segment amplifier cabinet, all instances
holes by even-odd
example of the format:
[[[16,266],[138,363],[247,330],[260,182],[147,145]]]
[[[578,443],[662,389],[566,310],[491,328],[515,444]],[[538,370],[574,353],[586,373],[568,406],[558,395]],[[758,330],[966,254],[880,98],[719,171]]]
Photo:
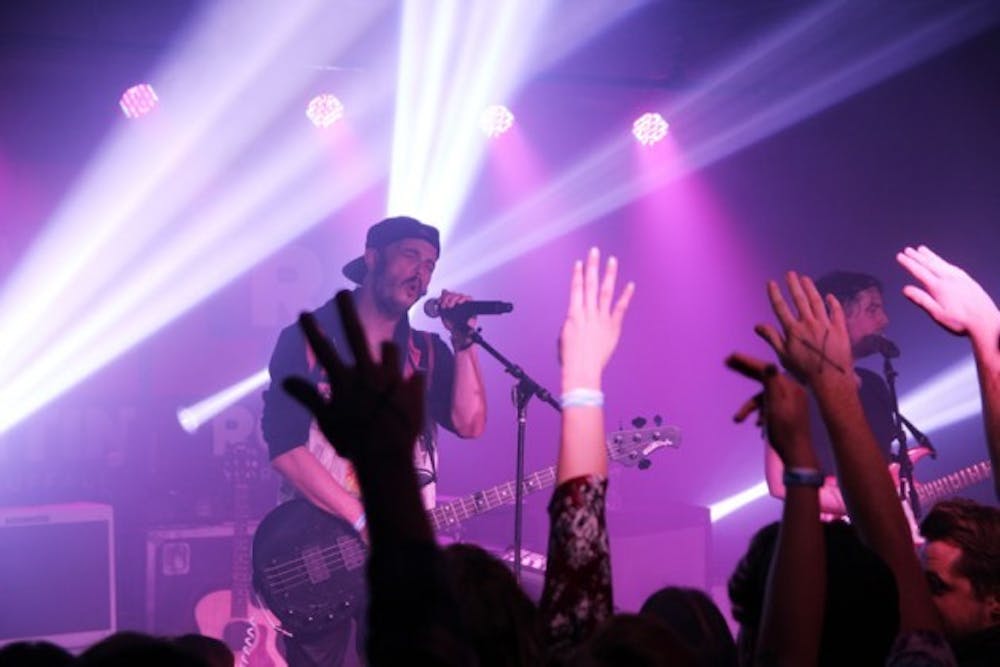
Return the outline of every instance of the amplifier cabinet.
[[[146,627],[149,632],[160,635],[180,635],[197,630],[194,614],[195,605],[204,596],[214,591],[231,589],[233,581],[233,544],[234,526],[230,523],[194,526],[170,526],[158,527],[148,531],[146,541]],[[252,522],[247,525],[248,535],[252,535],[257,523]]]
[[[73,650],[86,647],[115,632],[117,620],[116,612],[113,511],[109,505],[88,503],[0,508],[0,645],[22,640],[47,640]]]

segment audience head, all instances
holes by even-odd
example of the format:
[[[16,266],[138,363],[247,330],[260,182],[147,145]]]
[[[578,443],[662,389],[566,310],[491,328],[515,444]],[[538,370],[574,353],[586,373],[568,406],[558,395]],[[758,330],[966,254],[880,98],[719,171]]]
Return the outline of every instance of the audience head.
[[[876,555],[863,545],[850,525],[839,521],[824,524],[827,566],[827,594],[820,652],[820,665],[869,664],[883,664],[898,630],[898,592],[892,572]],[[750,664],[761,619],[768,574],[775,550],[780,524],[773,522],[755,534],[746,553],[737,566],[729,582],[729,592],[733,608],[733,616],[740,624],[738,647],[740,664]]]
[[[960,639],[974,632],[1000,625],[1000,509],[963,499],[954,499],[941,502],[934,506],[922,522],[919,530],[926,541],[923,551],[923,561],[929,587],[947,635],[952,639]]]
[[[453,544],[444,549],[445,559],[454,589],[460,617],[463,621],[466,637],[478,656],[480,665],[501,667],[518,665],[537,664],[541,661],[541,636],[538,617],[535,606],[522,589],[506,565],[480,547],[468,544]]]
[[[698,667],[699,663],[691,651],[672,629],[653,616],[640,614],[619,614],[612,617],[598,632],[575,651],[567,663],[571,667]]]
[[[53,643],[45,641],[19,641],[0,647],[0,667],[9,665],[19,667],[61,667],[75,664],[75,657],[65,649]]]
[[[694,653],[698,664],[704,667],[734,666],[736,662],[736,647],[725,618],[709,596],[696,588],[666,587],[651,595],[643,604],[639,613],[655,617],[672,629],[677,635]]]
[[[202,659],[210,667],[234,667],[234,654],[232,649],[222,640],[204,635],[191,633],[174,638],[173,642],[183,650]]]
[[[133,667],[140,664],[146,667],[213,667],[209,662],[166,639],[135,632],[123,631],[112,635],[88,648],[79,658],[78,664],[88,667]]]

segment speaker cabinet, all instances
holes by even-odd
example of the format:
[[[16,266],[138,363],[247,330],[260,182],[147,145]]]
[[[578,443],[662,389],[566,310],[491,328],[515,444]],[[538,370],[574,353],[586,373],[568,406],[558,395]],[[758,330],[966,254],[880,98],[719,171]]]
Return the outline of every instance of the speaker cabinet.
[[[114,532],[112,508],[108,505],[85,503],[65,504],[0,509],[0,645],[22,640],[48,640],[72,650],[87,647],[115,631],[117,622],[114,577]]]

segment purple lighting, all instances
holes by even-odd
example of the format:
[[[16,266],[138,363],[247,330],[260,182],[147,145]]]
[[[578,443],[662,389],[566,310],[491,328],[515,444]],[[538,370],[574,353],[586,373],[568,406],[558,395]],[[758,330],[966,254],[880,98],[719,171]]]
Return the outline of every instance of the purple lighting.
[[[122,95],[119,100],[120,107],[125,116],[130,119],[134,119],[139,118],[151,112],[158,105],[158,98],[152,86],[143,82],[127,89]]]
[[[326,94],[318,95],[310,100],[306,111],[306,115],[315,126],[321,128],[326,128],[344,116],[344,107],[341,101],[337,97],[332,94]]]
[[[502,105],[491,105],[486,108],[480,117],[480,127],[488,137],[493,138],[498,136],[509,130],[514,121],[514,117],[511,111],[506,107]]]
[[[646,146],[650,146],[662,140],[666,135],[668,131],[669,125],[659,113],[648,112],[639,117],[633,124],[632,133],[639,142]]]

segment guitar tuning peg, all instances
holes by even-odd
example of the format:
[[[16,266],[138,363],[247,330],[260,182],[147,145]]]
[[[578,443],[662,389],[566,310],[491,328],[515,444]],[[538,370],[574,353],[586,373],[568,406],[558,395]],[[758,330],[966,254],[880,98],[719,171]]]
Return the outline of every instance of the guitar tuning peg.
[[[638,468],[641,470],[646,470],[652,465],[652,461],[650,459],[643,457],[645,458],[640,459],[638,463]]]
[[[636,417],[631,422],[634,428],[641,429],[646,425],[647,421],[644,417]]]
[[[663,425],[663,420],[662,416],[658,414],[654,416],[653,421],[655,425],[655,426],[659,427]]]

